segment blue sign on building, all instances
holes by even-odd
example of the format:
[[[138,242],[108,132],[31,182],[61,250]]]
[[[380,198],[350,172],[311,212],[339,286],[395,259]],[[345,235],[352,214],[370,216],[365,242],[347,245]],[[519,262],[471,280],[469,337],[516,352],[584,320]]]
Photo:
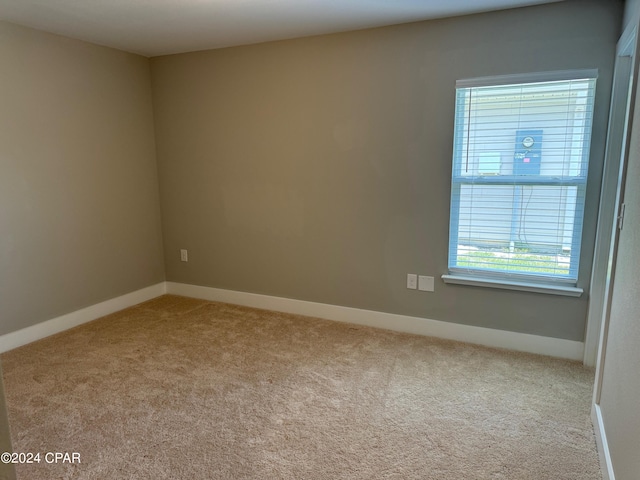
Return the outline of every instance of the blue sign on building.
[[[516,135],[516,140],[513,170],[513,175],[540,175],[542,140],[543,130],[517,130]]]

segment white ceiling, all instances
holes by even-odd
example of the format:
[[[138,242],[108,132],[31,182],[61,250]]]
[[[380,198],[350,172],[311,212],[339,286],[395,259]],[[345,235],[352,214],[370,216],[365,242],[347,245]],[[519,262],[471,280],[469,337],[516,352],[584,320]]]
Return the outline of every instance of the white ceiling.
[[[0,0],[0,18],[7,21],[147,56],[153,56],[224,47],[344,31],[516,7],[553,2],[562,0]]]

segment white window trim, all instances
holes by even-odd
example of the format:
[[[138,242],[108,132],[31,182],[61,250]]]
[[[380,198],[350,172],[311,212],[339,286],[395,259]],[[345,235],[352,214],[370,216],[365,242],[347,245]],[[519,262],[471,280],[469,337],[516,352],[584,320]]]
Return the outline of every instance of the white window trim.
[[[475,276],[469,276],[450,274],[441,275],[442,280],[448,284],[453,284],[503,289],[566,296],[575,297],[580,297],[583,293],[583,289],[578,287],[567,286],[559,284],[551,284],[506,280]]]
[[[456,88],[467,88],[489,86],[496,86],[513,84],[561,81],[581,79],[598,79],[598,69],[577,69],[573,70],[519,74],[495,76],[480,77],[468,79],[461,79],[456,81]]]

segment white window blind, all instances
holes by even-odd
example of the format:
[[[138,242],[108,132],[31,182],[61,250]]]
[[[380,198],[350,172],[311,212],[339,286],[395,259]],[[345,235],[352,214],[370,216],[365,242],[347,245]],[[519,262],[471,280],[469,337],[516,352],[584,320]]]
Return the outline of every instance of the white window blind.
[[[449,268],[452,273],[530,281],[573,284],[577,281],[596,81],[596,71],[577,71],[459,81],[457,85],[453,164],[449,255]]]

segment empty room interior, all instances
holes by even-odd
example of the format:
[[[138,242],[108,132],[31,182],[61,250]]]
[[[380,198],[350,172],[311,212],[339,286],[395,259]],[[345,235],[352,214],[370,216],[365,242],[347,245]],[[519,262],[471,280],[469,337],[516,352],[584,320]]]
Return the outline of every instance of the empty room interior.
[[[398,1],[186,0],[107,2],[96,0],[0,0],[0,479],[389,479],[640,480],[640,275],[640,125],[636,120],[640,0],[516,0]]]

